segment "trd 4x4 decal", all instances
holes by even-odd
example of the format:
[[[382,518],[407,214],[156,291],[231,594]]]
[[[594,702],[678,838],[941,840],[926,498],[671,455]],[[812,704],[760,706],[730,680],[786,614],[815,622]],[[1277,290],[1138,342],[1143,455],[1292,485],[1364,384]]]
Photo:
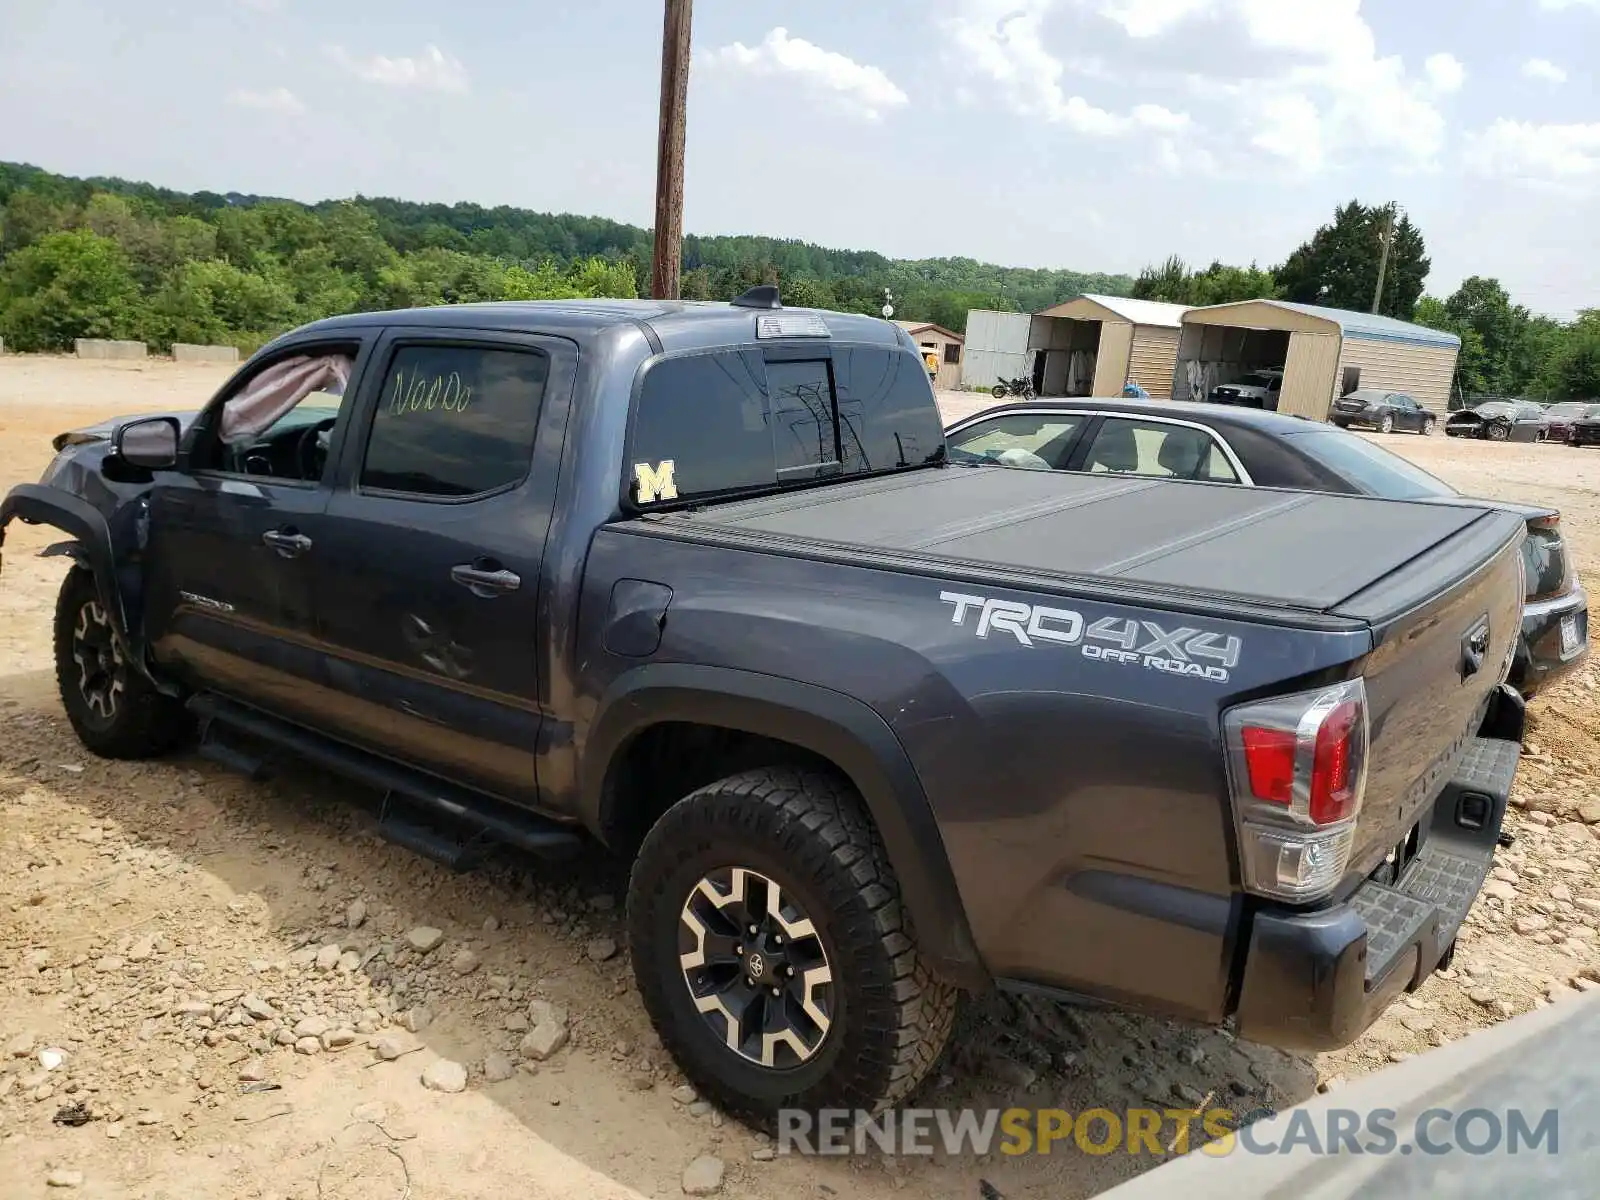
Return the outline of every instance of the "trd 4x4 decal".
[[[954,592],[941,592],[940,601],[954,606],[952,623],[965,627],[970,613],[976,613],[975,633],[983,639],[995,632],[1007,634],[1029,649],[1041,642],[1077,648],[1084,658],[1225,683],[1241,659],[1242,639],[1191,627],[1168,628],[1150,620],[1112,617],[1087,622],[1082,614],[1072,610]]]

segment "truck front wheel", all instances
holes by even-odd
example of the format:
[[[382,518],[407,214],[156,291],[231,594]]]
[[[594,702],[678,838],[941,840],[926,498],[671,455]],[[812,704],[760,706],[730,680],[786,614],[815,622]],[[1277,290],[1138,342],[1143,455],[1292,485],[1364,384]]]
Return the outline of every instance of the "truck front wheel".
[[[878,1111],[901,1101],[929,1071],[949,1037],[958,994],[923,963],[880,840],[856,793],[833,777],[813,771],[773,768],[742,773],[700,789],[674,805],[648,833],[631,874],[628,917],[632,961],[643,1000],[667,1048],[700,1092],[728,1111],[770,1128],[780,1108]]]
[[[99,596],[92,572],[77,566],[67,574],[58,595],[54,632],[54,653],[59,693],[68,718],[81,744],[98,756],[116,759],[141,759],[158,755],[180,741],[190,728],[188,716],[177,700],[161,694],[147,678],[127,661],[126,651]]]

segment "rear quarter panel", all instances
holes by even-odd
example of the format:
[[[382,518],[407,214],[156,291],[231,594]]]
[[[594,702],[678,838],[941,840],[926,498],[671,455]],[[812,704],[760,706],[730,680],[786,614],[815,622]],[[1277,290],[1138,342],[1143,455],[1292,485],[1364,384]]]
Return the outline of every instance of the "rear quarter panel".
[[[1220,712],[1230,703],[1297,682],[1341,677],[1370,645],[1365,628],[1314,631],[1096,603],[864,566],[858,567],[640,535],[625,523],[601,529],[591,547],[579,629],[582,698],[575,732],[580,750],[602,694],[614,678],[641,662],[605,651],[602,630],[614,581],[626,577],[664,583],[674,593],[654,661],[718,665],[810,683],[865,701],[893,730],[916,769],[931,806],[980,952],[992,974],[1135,1001],[1180,1015],[1216,1020],[1222,1015],[1234,925],[1232,825],[1219,744]],[[1153,636],[1146,621],[1166,632],[1214,633],[1216,646],[1237,638],[1237,659],[1219,679],[1169,673],[1120,648],[1103,631],[1137,629],[1136,649]],[[980,635],[981,610],[940,598],[947,592],[1077,613],[1083,633],[1071,644],[1019,637],[997,625]],[[1045,628],[1068,631],[1074,622],[1058,615]]]

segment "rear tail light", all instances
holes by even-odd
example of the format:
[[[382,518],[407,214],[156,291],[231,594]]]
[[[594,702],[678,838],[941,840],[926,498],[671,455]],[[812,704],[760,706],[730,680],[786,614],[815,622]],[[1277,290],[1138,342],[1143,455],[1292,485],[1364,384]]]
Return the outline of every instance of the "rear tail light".
[[[1364,681],[1357,679],[1330,687],[1239,706],[1223,715],[1229,777],[1245,887],[1258,894],[1294,902],[1321,899],[1335,888],[1348,866],[1366,783],[1369,736],[1368,709]]]

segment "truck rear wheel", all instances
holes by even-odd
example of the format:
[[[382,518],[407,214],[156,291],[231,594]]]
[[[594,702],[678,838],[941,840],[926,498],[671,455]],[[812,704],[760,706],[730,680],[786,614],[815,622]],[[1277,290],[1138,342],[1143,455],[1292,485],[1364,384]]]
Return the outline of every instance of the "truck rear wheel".
[[[76,566],[67,575],[58,594],[54,632],[54,651],[59,694],[68,719],[81,743],[97,756],[116,759],[143,759],[162,753],[180,741],[190,729],[189,716],[176,700],[160,693],[146,677],[126,660],[125,650],[100,599],[92,572]]]
[[[949,1037],[958,995],[922,962],[880,839],[853,790],[821,772],[775,768],[744,772],[697,790],[673,806],[648,833],[631,874],[628,917],[632,960],[641,995],[666,1047],[702,1094],[736,1115],[770,1128],[780,1108],[878,1110],[902,1101],[930,1070]]]

